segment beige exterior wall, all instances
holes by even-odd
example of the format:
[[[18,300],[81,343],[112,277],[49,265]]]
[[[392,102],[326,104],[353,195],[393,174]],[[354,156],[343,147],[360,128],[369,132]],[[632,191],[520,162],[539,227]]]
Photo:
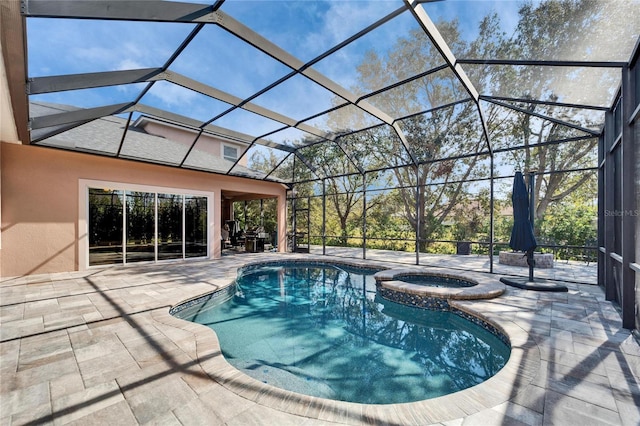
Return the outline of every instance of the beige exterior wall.
[[[210,232],[211,258],[220,256],[220,195],[222,190],[238,191],[278,198],[279,241],[286,241],[286,189],[279,184],[167,167],[32,146],[1,143],[1,216],[2,224],[1,273],[3,277],[43,273],[74,271],[80,268],[79,242],[83,237],[79,220],[79,180],[94,180],[209,192],[214,192],[213,209],[213,228]]]

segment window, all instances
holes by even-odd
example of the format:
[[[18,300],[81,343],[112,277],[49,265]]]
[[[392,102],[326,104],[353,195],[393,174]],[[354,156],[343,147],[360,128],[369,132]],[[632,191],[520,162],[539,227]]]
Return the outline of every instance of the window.
[[[223,145],[223,155],[224,159],[230,161],[235,162],[238,158],[238,149],[235,147],[227,145]]]
[[[190,194],[178,194],[164,191],[160,192],[122,189],[104,189],[93,187],[84,188],[88,197],[87,223],[88,233],[88,266],[124,263],[149,262],[164,260],[203,257],[208,256],[208,232],[209,228],[208,209],[209,197]]]

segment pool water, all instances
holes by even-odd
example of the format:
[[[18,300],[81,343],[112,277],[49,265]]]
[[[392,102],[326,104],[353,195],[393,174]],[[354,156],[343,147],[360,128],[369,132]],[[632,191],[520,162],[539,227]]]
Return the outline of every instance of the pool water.
[[[509,357],[510,349],[502,340],[482,327],[450,312],[431,311],[399,305],[376,297],[373,271],[313,264],[303,265],[290,263],[283,266],[268,266],[247,270],[238,278],[234,294],[226,300],[214,300],[180,311],[177,316],[211,327],[217,334],[223,354],[229,363],[250,376],[277,387],[308,395],[338,400],[371,404],[401,403],[427,399],[455,392],[483,382],[503,367]]]
[[[396,277],[396,279],[404,282],[421,285],[432,287],[449,288],[463,288],[475,286],[475,283],[456,278],[433,275],[427,275],[423,274],[419,275],[400,275]]]

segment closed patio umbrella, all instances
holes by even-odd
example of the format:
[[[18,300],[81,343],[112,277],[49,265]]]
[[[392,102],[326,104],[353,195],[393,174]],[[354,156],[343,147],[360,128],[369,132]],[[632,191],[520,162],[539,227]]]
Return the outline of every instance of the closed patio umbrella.
[[[512,197],[512,202],[514,222],[511,234],[509,245],[513,250],[518,251],[526,252],[527,259],[527,263],[529,267],[529,277],[528,282],[524,283],[505,278],[500,278],[503,283],[520,288],[543,291],[567,291],[567,286],[543,283],[534,284],[534,268],[535,264],[534,255],[534,250],[537,246],[537,242],[534,234],[533,225],[533,193],[530,193],[525,184],[522,172],[517,171],[514,178]],[[530,188],[533,188],[533,172],[530,175]]]
[[[526,252],[532,254],[537,245],[533,230],[533,226],[531,220],[531,212],[529,200],[529,193],[526,187],[522,173],[519,171],[515,173],[512,196],[513,213],[514,221],[509,245],[513,250]]]

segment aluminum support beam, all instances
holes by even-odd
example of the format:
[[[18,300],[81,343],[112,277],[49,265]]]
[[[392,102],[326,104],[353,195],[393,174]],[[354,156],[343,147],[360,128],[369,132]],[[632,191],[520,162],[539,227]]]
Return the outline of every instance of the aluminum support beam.
[[[361,97],[360,100],[370,98],[392,89],[399,87],[416,80],[423,78],[427,76],[449,68],[448,64],[444,64],[437,67],[431,69],[427,71],[417,74],[405,79],[384,87],[372,92],[366,94]]]
[[[635,262],[635,249],[637,202],[635,189],[636,181],[636,158],[633,127],[635,123],[631,123],[631,118],[634,108],[633,102],[634,98],[632,76],[629,67],[625,66],[622,71],[622,139],[621,143],[622,155],[621,192],[622,205],[621,230],[622,262],[621,291],[622,299],[620,303],[622,310],[622,327],[629,329],[635,329],[635,307],[636,303],[635,296],[635,274],[630,265]]]
[[[247,101],[223,91],[212,87],[198,81],[177,73],[170,71],[166,71],[158,75],[157,77],[194,91],[229,104],[234,107],[237,107],[269,119],[311,134],[324,139],[329,139],[330,135],[314,127],[301,123],[294,119]],[[226,111],[223,115],[231,111]]]
[[[30,120],[30,129],[33,130],[81,122],[86,122],[103,117],[104,116],[117,114],[123,112],[133,105],[133,103],[123,103],[94,108],[82,109],[61,113],[48,115],[44,116],[34,117]]]
[[[591,135],[583,135],[585,136],[580,136],[549,141],[533,144],[502,148],[494,149],[494,153],[508,152],[515,151],[527,148],[532,148],[548,146],[552,145],[556,145],[567,142],[575,142],[595,139],[595,137]]]
[[[608,301],[611,296],[607,294],[608,288],[608,282],[606,264],[606,260],[608,256],[606,247],[607,237],[605,231],[606,216],[605,215],[608,191],[605,190],[606,176],[608,172],[605,158],[608,156],[608,150],[606,149],[609,132],[611,126],[608,118],[605,119],[605,130],[599,139],[598,150],[598,216],[597,225],[598,241],[597,264],[598,269],[597,274],[597,283],[602,288],[605,293],[605,297]]]
[[[39,129],[31,130],[30,135],[30,143],[35,144],[56,135],[67,131],[80,126],[87,123],[92,120],[85,120],[87,121],[73,122],[75,123],[61,125]]]
[[[466,98],[464,99],[446,104],[426,110],[398,118],[394,120],[394,124],[404,120],[408,118],[426,114],[434,112],[439,110],[449,108],[461,104],[472,101],[472,98]],[[348,132],[341,133],[336,137],[342,137],[358,133],[385,125],[385,123],[379,124],[365,128],[352,131]],[[310,143],[299,146],[302,147],[311,146],[318,143],[322,143],[324,141],[315,141]],[[323,115],[327,112],[325,112],[317,115]],[[334,139],[332,137],[326,139]]]
[[[574,67],[619,68],[626,66],[626,62],[612,61],[572,61],[550,60],[507,60],[499,59],[495,60],[489,59],[459,59],[456,61],[460,64],[495,65],[522,66],[540,66],[563,67]]]
[[[525,103],[546,105],[553,106],[573,108],[594,110],[606,112],[611,108],[609,107],[593,105],[579,104],[557,102],[537,100],[536,99],[518,98],[505,97],[491,96],[487,96],[481,95],[479,100],[492,101],[501,101],[520,102]]]
[[[237,107],[285,125],[290,126],[324,139],[329,139],[330,135],[317,128],[301,123],[294,119],[246,101],[238,97],[195,80],[178,73],[171,71],[163,71],[153,78],[156,80],[164,80],[178,85],[202,94],[211,98],[227,103],[233,107]],[[226,111],[223,115],[231,111]]]
[[[118,157],[120,156],[126,137],[131,122],[133,117],[133,113],[131,110],[128,115],[127,122],[124,128],[120,142],[115,156]]]
[[[362,257],[364,259],[366,259],[367,234],[367,214],[366,216],[367,209],[367,205],[366,201],[367,195],[366,186],[366,175],[364,172],[362,175],[362,198],[363,202],[362,219],[363,220],[362,225],[362,250],[363,248]]]
[[[326,179],[322,179],[322,254],[326,256]]]
[[[526,109],[502,102],[494,100],[487,100],[487,101],[499,106],[523,113],[539,118],[577,130],[581,131],[588,134],[592,135],[595,137],[599,136],[601,132],[590,129],[585,128],[577,125],[542,114],[526,110]]]
[[[405,136],[404,133],[400,127],[398,122],[393,122],[392,126],[400,140],[403,146],[407,152],[412,162],[413,166],[417,167],[418,166],[418,162],[414,156],[413,153]]]
[[[416,212],[416,218],[415,241],[415,249],[416,253],[415,264],[418,265],[420,264],[420,232],[419,232],[421,225],[421,211],[424,207],[424,203],[422,201],[422,194],[421,187],[419,181],[419,167],[417,166],[415,167],[416,175],[416,206],[415,204]]]
[[[493,151],[490,138],[490,134],[488,129],[484,115],[484,111],[480,102],[477,102],[476,105],[481,123],[482,125],[483,134],[485,138],[487,144],[487,148],[491,156],[492,158],[493,156]]]
[[[126,1],[116,0],[23,0],[22,13],[27,16],[38,17],[84,19],[117,20],[170,22],[206,22],[216,19],[213,15],[218,6],[213,6],[200,4],[164,1],[140,0],[130,0]]]
[[[223,28],[246,42],[287,66],[308,78],[312,81],[353,104],[359,107],[379,120],[388,124],[392,124],[393,120],[390,116],[364,100],[359,100],[359,96],[336,83],[282,49],[244,25],[222,12],[218,11],[217,13],[221,18],[217,23]]]
[[[495,167],[494,158],[493,154],[490,158],[490,217],[489,240],[489,272],[492,273],[494,272],[494,238],[495,234],[494,230],[495,226],[495,190],[494,192],[495,184]]]
[[[349,161],[356,169],[360,174],[364,174],[365,172],[353,159],[351,155],[350,155],[342,144],[337,140],[332,140],[333,143],[335,143]]]
[[[309,162],[304,156],[297,151],[294,152],[295,156],[294,158],[298,158],[313,174],[315,174],[318,179],[323,179],[324,177],[325,176],[320,176],[316,168],[312,165]]]
[[[56,92],[111,86],[144,82],[148,82],[162,72],[162,68],[147,68],[143,69],[89,73],[31,78],[27,83],[26,91],[28,95]]]
[[[479,99],[479,94],[465,72],[459,64],[449,47],[437,28],[426,12],[421,4],[416,0],[404,0],[416,19],[433,43],[454,73],[470,95],[477,103]]]
[[[264,180],[268,179],[274,171],[278,169],[285,161],[293,155],[295,155],[291,152],[290,152],[277,163],[269,173],[265,176]],[[280,180],[282,179],[277,179]]]
[[[615,138],[615,125],[612,111],[606,112],[605,125],[605,142],[603,148],[603,160],[602,158],[604,199],[598,201],[604,205],[603,229],[598,231],[603,233],[603,244],[605,249],[604,258],[604,276],[605,298],[610,301],[617,300],[616,284],[614,280],[614,261],[610,255],[614,253],[615,229],[614,216],[605,214],[607,211],[611,212],[615,210],[614,188],[615,184],[615,166],[612,148]]]

